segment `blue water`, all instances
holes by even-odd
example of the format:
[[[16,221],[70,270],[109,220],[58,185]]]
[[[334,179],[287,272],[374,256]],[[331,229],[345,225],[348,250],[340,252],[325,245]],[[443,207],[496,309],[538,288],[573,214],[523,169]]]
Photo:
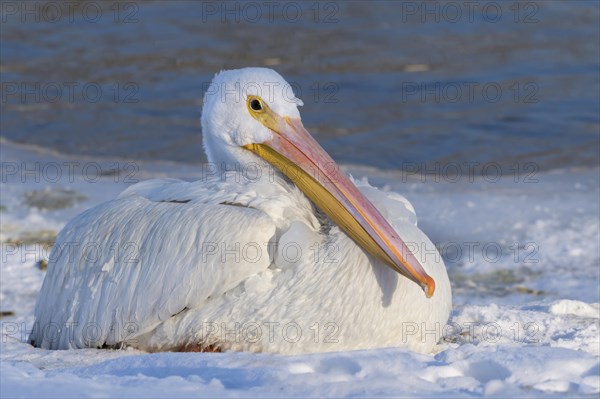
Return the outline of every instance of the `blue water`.
[[[83,2],[79,3],[40,2],[6,2],[2,4],[1,49],[2,116],[0,134],[9,140],[56,149],[64,153],[140,159],[161,159],[189,163],[204,162],[199,121],[203,92],[216,71],[247,66],[271,66],[302,90],[304,123],[337,161],[389,169],[416,168],[432,170],[450,164],[496,164],[511,167],[533,163],[541,169],[598,165],[600,148],[600,3],[593,1],[491,2],[397,2],[278,2],[272,10],[265,3],[172,1],[166,2]]]

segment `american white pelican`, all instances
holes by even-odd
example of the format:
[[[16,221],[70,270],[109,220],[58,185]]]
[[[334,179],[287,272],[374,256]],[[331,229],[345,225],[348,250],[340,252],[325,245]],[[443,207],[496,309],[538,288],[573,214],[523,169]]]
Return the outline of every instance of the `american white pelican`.
[[[188,350],[235,350],[292,353],[346,350],[390,346],[405,346],[420,352],[430,352],[442,334],[451,310],[451,290],[445,266],[430,240],[417,227],[412,205],[398,194],[381,192],[366,184],[356,184],[337,168],[336,164],[303,127],[298,109],[302,102],[293,95],[290,85],[273,69],[248,68],[217,73],[205,96],[202,123],[204,146],[210,163],[215,166],[211,177],[194,182],[166,179],[145,181],[129,187],[116,199],[87,210],[67,224],[57,238],[35,310],[36,321],[29,341],[36,346],[55,349],[130,346],[149,351]]]

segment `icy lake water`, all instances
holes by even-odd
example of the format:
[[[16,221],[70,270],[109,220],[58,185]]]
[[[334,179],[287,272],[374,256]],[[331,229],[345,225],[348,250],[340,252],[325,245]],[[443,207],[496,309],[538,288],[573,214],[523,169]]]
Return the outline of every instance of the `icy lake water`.
[[[470,11],[462,2],[432,2],[428,10],[419,2],[364,2],[287,3],[271,11],[259,2],[260,17],[240,2],[225,10],[220,3],[168,2],[83,2],[70,11],[61,2],[58,20],[47,2],[30,2],[33,11],[2,7],[1,77],[2,87],[0,211],[2,340],[0,348],[2,397],[129,396],[160,397],[235,396],[474,397],[597,397],[600,390],[600,120],[600,6],[594,2],[481,2]],[[237,353],[213,354],[150,354],[129,350],[44,351],[23,343],[33,320],[35,300],[45,273],[38,266],[54,236],[74,215],[115,196],[134,181],[157,177],[198,178],[203,160],[199,122],[203,93],[216,70],[253,65],[275,67],[294,87],[306,105],[301,110],[305,125],[347,172],[382,189],[402,193],[415,207],[421,229],[437,244],[448,268],[453,290],[451,327],[434,354],[420,355],[398,348],[298,356]]]
[[[139,3],[85,3],[72,8],[35,2],[30,9],[3,9],[2,34],[3,138],[53,148],[66,153],[125,157],[129,159],[163,159],[191,163],[203,162],[199,124],[202,95],[217,70],[249,66],[275,67],[293,86],[305,104],[303,114],[304,123],[336,160],[391,169],[435,167],[435,163],[497,162],[504,166],[532,162],[545,169],[570,165],[593,165],[598,163],[598,130],[600,33],[598,4],[592,1],[505,2],[473,3],[369,2],[282,3],[271,8],[256,4],[176,1]]]

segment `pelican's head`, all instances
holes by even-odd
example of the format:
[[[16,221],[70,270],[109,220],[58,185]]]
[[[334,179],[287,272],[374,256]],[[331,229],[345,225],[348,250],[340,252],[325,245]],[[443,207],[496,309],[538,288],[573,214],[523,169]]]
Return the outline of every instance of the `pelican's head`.
[[[205,95],[202,122],[204,145],[209,161],[223,167],[235,170],[237,165],[255,163],[273,166],[295,183],[310,199],[363,248],[393,269],[421,286],[428,297],[434,295],[435,283],[396,232],[379,212],[347,177],[319,144],[315,141],[302,124],[298,108],[303,103],[293,95],[292,87],[274,70],[263,68],[245,68],[239,70],[223,71],[216,75]]]
[[[303,104],[294,94],[292,87],[276,71],[266,68],[243,68],[245,69],[222,71],[216,75],[205,94],[202,116],[203,141],[209,162],[235,170],[239,163],[257,162],[256,158],[242,147],[246,145],[262,143],[273,138],[274,131],[263,123],[266,113],[297,120],[301,117],[297,107]]]

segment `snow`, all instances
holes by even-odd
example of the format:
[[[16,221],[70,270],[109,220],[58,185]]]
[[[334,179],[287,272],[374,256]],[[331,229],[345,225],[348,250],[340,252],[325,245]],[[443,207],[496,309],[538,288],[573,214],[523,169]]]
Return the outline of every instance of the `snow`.
[[[133,350],[83,350],[49,351],[31,347],[25,342],[33,321],[33,309],[44,275],[36,263],[49,254],[40,237],[57,231],[73,216],[91,206],[114,197],[131,183],[124,174],[109,172],[115,165],[127,173],[129,162],[120,160],[74,159],[33,148],[27,148],[2,141],[1,209],[0,214],[1,268],[0,305],[3,315],[0,347],[1,397],[307,397],[324,396],[347,397],[508,397],[598,397],[600,392],[599,169],[567,169],[537,173],[535,182],[527,183],[511,174],[497,181],[480,177],[448,181],[347,165],[354,177],[368,176],[371,184],[402,193],[412,202],[419,217],[419,226],[441,247],[453,285],[455,307],[449,324],[444,329],[445,336],[434,354],[425,355],[398,348],[288,356],[250,353],[165,353],[149,354]],[[133,181],[165,176],[194,179],[196,166],[158,163],[137,163]],[[34,190],[42,190],[59,209],[40,209],[26,205]],[[43,168],[54,161],[64,172],[57,182],[43,175]],[[90,163],[102,167],[102,176],[83,174],[83,168]],[[72,189],[77,199],[59,206]],[[79,162],[73,173],[68,173],[66,162]]]

